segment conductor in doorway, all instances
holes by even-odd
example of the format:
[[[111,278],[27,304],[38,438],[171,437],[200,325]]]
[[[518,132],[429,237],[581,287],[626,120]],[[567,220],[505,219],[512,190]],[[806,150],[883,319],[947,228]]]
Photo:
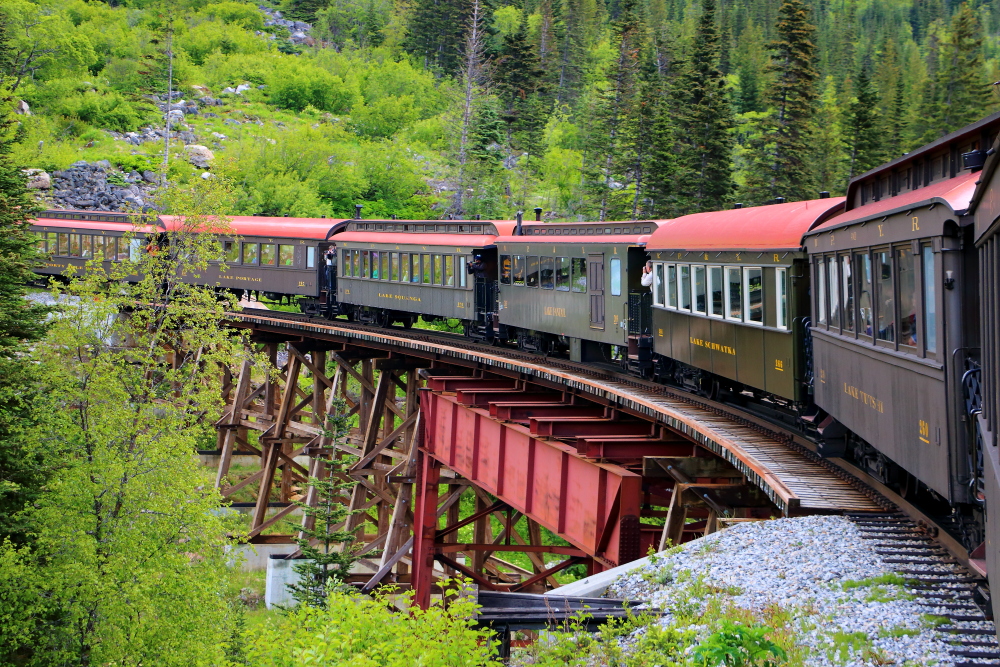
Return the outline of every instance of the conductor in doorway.
[[[641,285],[645,287],[651,287],[653,283],[653,269],[651,261],[647,261],[643,268],[642,272],[641,281]]]
[[[325,277],[327,289],[332,290],[333,286],[334,262],[335,264],[336,253],[334,249],[331,247],[326,250],[324,254],[325,270]]]

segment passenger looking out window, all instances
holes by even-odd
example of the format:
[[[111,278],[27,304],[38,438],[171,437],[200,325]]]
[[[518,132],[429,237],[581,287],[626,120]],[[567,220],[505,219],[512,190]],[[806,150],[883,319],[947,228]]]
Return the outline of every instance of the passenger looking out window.
[[[400,282],[410,282],[410,253],[400,253]]]
[[[292,267],[295,263],[294,259],[295,255],[295,247],[290,245],[278,245],[279,265],[281,266]]]
[[[539,260],[538,256],[528,256],[527,261],[527,274],[526,283],[527,287],[539,287]]]
[[[542,257],[540,261],[540,286],[544,289],[554,289],[554,259],[551,257]]]
[[[243,243],[243,252],[242,263],[246,265],[258,265],[258,245],[254,243]]]
[[[275,266],[276,262],[276,256],[275,258],[276,250],[274,244],[261,244],[261,265],[266,266]]]
[[[893,280],[891,258],[889,250],[882,250],[875,253],[876,297],[877,311],[877,339],[889,342],[895,341],[895,302],[893,292]]]
[[[909,346],[916,346],[918,341],[917,316],[917,295],[915,275],[915,260],[911,248],[896,248],[896,267],[897,273],[900,317],[899,326],[899,344]]]
[[[513,269],[511,255],[500,255],[500,284],[509,285],[511,284],[512,272]]]

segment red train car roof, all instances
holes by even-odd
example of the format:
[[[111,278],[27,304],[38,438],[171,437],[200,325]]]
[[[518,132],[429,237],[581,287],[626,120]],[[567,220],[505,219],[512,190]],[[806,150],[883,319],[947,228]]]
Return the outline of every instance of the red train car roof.
[[[123,214],[113,214],[105,212],[74,211],[44,212],[31,223],[35,226],[46,227],[56,227],[64,229],[103,231],[112,231],[122,233],[137,231],[145,233],[162,232],[166,229],[163,223],[156,217],[154,224],[136,224],[127,216]],[[100,215],[117,218],[109,221],[72,219],[50,216],[54,213],[63,213],[75,215]]]
[[[706,250],[729,251],[756,250],[790,250],[802,247],[804,234],[844,208],[845,197],[837,197],[763,206],[693,214],[662,222],[647,244],[647,250],[676,250],[697,251]]]
[[[351,220],[328,218],[303,218],[256,216],[228,216],[230,233],[245,237],[268,237],[325,240],[339,228]],[[179,222],[179,216],[160,216],[169,227]]]
[[[824,231],[877,217],[881,217],[909,209],[918,204],[931,203],[944,203],[956,212],[963,212],[968,209],[976,189],[976,185],[981,174],[977,172],[964,172],[953,178],[936,182],[924,187],[895,196],[872,202],[844,213],[817,226],[813,231],[817,232]]]
[[[339,231],[330,240],[337,242],[370,243],[401,245],[469,247],[484,247],[493,245],[499,236],[489,230],[485,233],[446,231],[436,232],[385,230],[352,230],[346,231]],[[494,221],[490,220],[468,221],[451,220],[445,221],[380,221],[375,224],[383,224],[395,227],[402,227],[415,224],[439,227],[481,226],[485,228],[491,226],[495,228],[500,236],[510,234],[516,226],[515,221]],[[355,222],[372,224],[373,221],[355,221]]]

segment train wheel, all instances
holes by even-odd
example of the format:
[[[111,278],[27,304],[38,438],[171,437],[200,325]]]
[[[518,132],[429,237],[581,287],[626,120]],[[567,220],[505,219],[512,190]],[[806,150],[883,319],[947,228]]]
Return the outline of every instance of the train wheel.
[[[402,325],[404,329],[410,329],[413,327],[416,318],[412,316],[402,319]]]

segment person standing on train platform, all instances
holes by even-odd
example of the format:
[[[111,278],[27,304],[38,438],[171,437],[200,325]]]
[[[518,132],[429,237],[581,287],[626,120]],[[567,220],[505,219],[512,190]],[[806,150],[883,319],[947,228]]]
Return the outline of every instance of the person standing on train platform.
[[[641,283],[642,286],[652,289],[653,280],[654,280],[652,260],[647,261],[642,270]]]
[[[329,247],[324,254],[325,272],[325,278],[327,289],[332,291],[333,287],[333,279],[334,265],[336,256],[336,252],[333,247]]]

